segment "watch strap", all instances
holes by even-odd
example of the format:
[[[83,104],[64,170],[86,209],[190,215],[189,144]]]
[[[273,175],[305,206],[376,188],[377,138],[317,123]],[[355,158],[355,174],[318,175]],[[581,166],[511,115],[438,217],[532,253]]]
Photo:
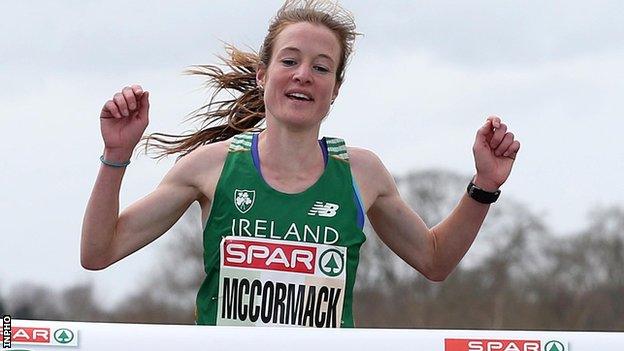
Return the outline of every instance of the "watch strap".
[[[467,192],[469,196],[478,202],[485,204],[490,204],[496,202],[501,192],[500,190],[493,192],[489,192],[482,189],[477,186],[471,181],[467,188]]]

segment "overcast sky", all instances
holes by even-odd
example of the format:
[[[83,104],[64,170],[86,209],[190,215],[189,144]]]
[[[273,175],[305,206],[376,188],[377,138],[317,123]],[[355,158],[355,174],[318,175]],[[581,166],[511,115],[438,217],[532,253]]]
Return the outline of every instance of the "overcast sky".
[[[621,146],[624,108],[621,100],[624,89],[624,4],[620,1],[470,1],[349,1],[340,2],[354,13],[361,34],[341,92],[322,130],[323,135],[342,136],[349,144],[374,150],[395,176],[414,170],[440,168],[471,175],[474,171],[471,148],[476,130],[489,114],[499,114],[523,145],[514,169],[501,194],[527,204],[535,213],[540,213],[553,231],[563,235],[585,225],[588,210],[596,206],[624,205],[624,150]],[[28,280],[60,289],[79,282],[92,281],[101,300],[110,305],[138,286],[175,233],[168,233],[155,243],[102,272],[86,272],[79,264],[79,242],[82,217],[99,165],[102,148],[98,117],[102,104],[125,85],[138,83],[151,93],[151,123],[147,131],[180,132],[192,127],[181,123],[185,115],[206,101],[199,78],[180,75],[188,65],[216,62],[215,54],[222,54],[222,41],[258,49],[270,19],[282,1],[221,1],[6,1],[0,2],[0,138],[1,238],[0,292],[4,297],[14,285]],[[174,162],[170,159],[158,163],[141,155],[128,167],[121,194],[122,208],[151,191]]]

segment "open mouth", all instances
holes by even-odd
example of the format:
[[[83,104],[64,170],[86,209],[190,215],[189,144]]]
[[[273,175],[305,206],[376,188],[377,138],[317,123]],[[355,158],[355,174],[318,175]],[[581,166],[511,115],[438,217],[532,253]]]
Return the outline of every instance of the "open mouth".
[[[301,93],[287,93],[286,96],[290,99],[298,101],[299,101],[311,102],[315,100],[311,97],[305,94]]]

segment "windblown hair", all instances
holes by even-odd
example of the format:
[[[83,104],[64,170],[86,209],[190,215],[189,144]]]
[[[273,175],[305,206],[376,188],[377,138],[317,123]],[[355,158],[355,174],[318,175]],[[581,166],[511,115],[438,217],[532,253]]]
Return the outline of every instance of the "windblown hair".
[[[180,135],[160,133],[153,133],[144,137],[146,152],[150,149],[156,149],[156,158],[178,153],[183,156],[203,145],[226,140],[237,134],[248,131],[260,131],[265,117],[265,108],[262,89],[256,83],[256,70],[261,65],[268,67],[272,57],[274,44],[277,37],[286,26],[302,21],[325,26],[337,35],[341,48],[341,56],[336,72],[336,84],[341,84],[344,80],[344,71],[353,50],[353,46],[356,36],[354,19],[351,13],[339,6],[336,2],[327,0],[286,0],[269,25],[268,32],[260,49],[259,53],[242,51],[231,45],[226,45],[226,57],[219,57],[222,65],[194,65],[184,72],[185,74],[206,76],[205,87],[214,90],[208,103],[192,112],[188,120],[202,122],[198,131]],[[230,98],[223,98],[224,94]]]

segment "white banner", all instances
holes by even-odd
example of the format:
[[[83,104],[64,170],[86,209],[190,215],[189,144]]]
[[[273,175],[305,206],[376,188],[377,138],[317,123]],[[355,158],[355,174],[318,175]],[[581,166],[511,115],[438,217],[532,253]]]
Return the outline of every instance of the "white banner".
[[[19,320],[10,320],[11,350],[82,350],[99,351],[122,350],[247,350],[298,351],[315,350],[364,350],[455,351],[596,351],[621,350],[624,344],[624,332],[552,332],[530,331],[454,330],[358,329],[329,329],[278,327],[273,328],[170,325],[156,325]]]

